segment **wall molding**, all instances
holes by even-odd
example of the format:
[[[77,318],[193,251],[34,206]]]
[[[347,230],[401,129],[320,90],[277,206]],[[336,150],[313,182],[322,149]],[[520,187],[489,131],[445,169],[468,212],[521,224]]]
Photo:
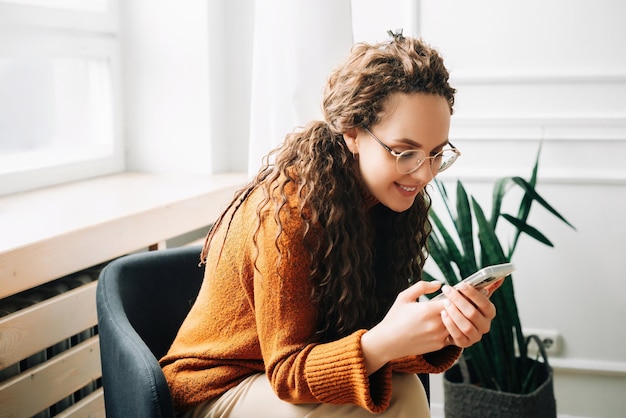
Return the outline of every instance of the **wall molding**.
[[[540,169],[538,184],[545,184],[575,185],[582,186],[626,186],[626,174],[614,175],[606,175],[595,173],[581,173],[572,171],[552,172],[547,172]],[[504,172],[494,173],[494,171],[469,170],[453,175],[446,173],[437,177],[446,182],[454,182],[458,179],[462,179],[466,183],[494,183],[497,179],[508,176],[521,176],[525,178],[529,175],[531,166],[528,173],[518,173]]]
[[[595,141],[599,140],[614,141],[626,141],[626,116],[604,117],[573,115],[565,115],[557,117],[516,117],[452,116],[452,128],[459,139],[472,140],[507,140],[524,141],[528,140],[575,141]],[[475,132],[470,131],[481,130],[480,136]]]
[[[525,84],[626,84],[626,73],[620,72],[588,72],[568,73],[564,72],[558,73],[554,72],[534,73],[509,73],[503,72],[491,73],[487,71],[483,72],[460,71],[451,73],[450,79],[456,84],[471,85],[499,85],[508,84],[512,85]]]
[[[565,358],[549,358],[549,362],[550,364],[556,372],[603,376],[626,377],[626,362],[610,361],[587,359]]]
[[[501,153],[508,148],[520,156],[525,155],[532,157],[539,144],[543,144],[543,156],[549,160],[560,154],[573,160],[563,162],[555,166],[541,166],[540,182],[549,184],[626,186],[626,167],[619,160],[618,156],[626,153],[626,116],[592,116],[568,115],[554,117],[518,117],[454,116],[450,133],[453,143],[466,150],[468,155],[484,155],[486,150],[492,150],[496,153]],[[481,161],[476,161],[442,174],[441,179],[452,180],[457,176],[466,181],[483,182],[494,182],[498,177],[520,175],[518,165],[497,161],[486,165],[483,157]],[[589,161],[583,157],[596,154],[603,149],[612,149],[609,159],[612,163],[605,166],[600,161],[594,160]]]

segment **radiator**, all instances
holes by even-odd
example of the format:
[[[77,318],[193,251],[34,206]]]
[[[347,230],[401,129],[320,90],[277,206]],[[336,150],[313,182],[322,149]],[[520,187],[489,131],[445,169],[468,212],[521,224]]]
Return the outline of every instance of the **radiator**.
[[[25,413],[17,403],[21,397],[13,394],[17,390],[24,392],[27,387],[20,378],[29,374],[36,368],[97,335],[97,324],[80,332],[62,339],[50,346],[43,348],[38,352],[9,365],[4,365],[0,370],[0,387],[12,393],[9,403],[13,402],[17,405],[0,406],[0,416],[20,416]],[[103,266],[98,266],[59,279],[0,300],[0,322],[7,324],[9,319],[29,310],[34,311],[37,305],[73,291],[75,292],[85,286],[96,281]],[[42,406],[46,409],[37,412],[31,416],[45,418],[56,416],[76,404],[101,387],[101,379],[98,378],[87,383],[86,385],[49,405]],[[9,338],[9,327],[5,325],[5,329],[0,329],[0,340]],[[45,398],[41,393],[24,394],[32,399]],[[41,313],[39,319],[35,317],[37,322],[47,320]],[[63,382],[54,381],[51,385],[62,385]],[[19,358],[19,352],[10,358]],[[20,388],[16,389],[19,381]],[[88,314],[93,316],[93,311]],[[68,307],[71,302],[67,301]],[[15,385],[11,388],[13,381]]]

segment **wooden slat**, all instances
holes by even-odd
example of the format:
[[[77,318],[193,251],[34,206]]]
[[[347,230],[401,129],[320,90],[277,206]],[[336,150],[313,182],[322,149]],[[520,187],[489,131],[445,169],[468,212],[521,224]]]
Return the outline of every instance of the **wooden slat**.
[[[81,400],[81,401],[69,408],[56,415],[55,418],[106,418],[103,389],[100,388]]]
[[[95,297],[97,282],[94,281],[11,314],[0,318],[0,370],[49,347],[63,340],[79,333],[97,324],[96,301]]]
[[[72,348],[44,363],[6,381],[0,383],[0,417],[30,417],[56,403],[101,376],[99,340],[96,336]]]
[[[119,175],[0,198],[0,299],[47,282],[108,261],[210,224],[232,198],[234,192],[245,184],[246,178],[243,174],[230,174],[185,178],[126,173]]]

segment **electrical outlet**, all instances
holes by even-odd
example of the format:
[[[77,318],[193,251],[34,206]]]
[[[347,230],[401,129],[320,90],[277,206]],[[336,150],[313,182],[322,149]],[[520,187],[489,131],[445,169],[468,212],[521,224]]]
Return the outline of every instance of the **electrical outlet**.
[[[562,341],[559,332],[555,330],[537,329],[524,329],[522,333],[526,336],[533,335],[537,335],[543,343],[547,355],[555,355],[561,352],[562,346]],[[531,341],[528,347],[528,351],[529,355],[535,355],[539,352],[537,344],[533,341]]]

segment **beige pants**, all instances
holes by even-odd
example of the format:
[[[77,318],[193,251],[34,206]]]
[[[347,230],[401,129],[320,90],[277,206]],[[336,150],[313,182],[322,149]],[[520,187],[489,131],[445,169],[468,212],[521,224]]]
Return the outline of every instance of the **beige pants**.
[[[339,417],[344,418],[355,418],[381,416],[386,417],[408,417],[415,418],[430,417],[428,403],[424,389],[418,377],[413,374],[394,374],[392,380],[392,396],[389,408],[384,413],[375,415],[358,406],[350,405],[312,404],[296,405],[280,400],[273,391],[265,374],[257,374],[249,377],[217,399],[201,404],[193,410],[187,412],[180,418],[323,418]]]

